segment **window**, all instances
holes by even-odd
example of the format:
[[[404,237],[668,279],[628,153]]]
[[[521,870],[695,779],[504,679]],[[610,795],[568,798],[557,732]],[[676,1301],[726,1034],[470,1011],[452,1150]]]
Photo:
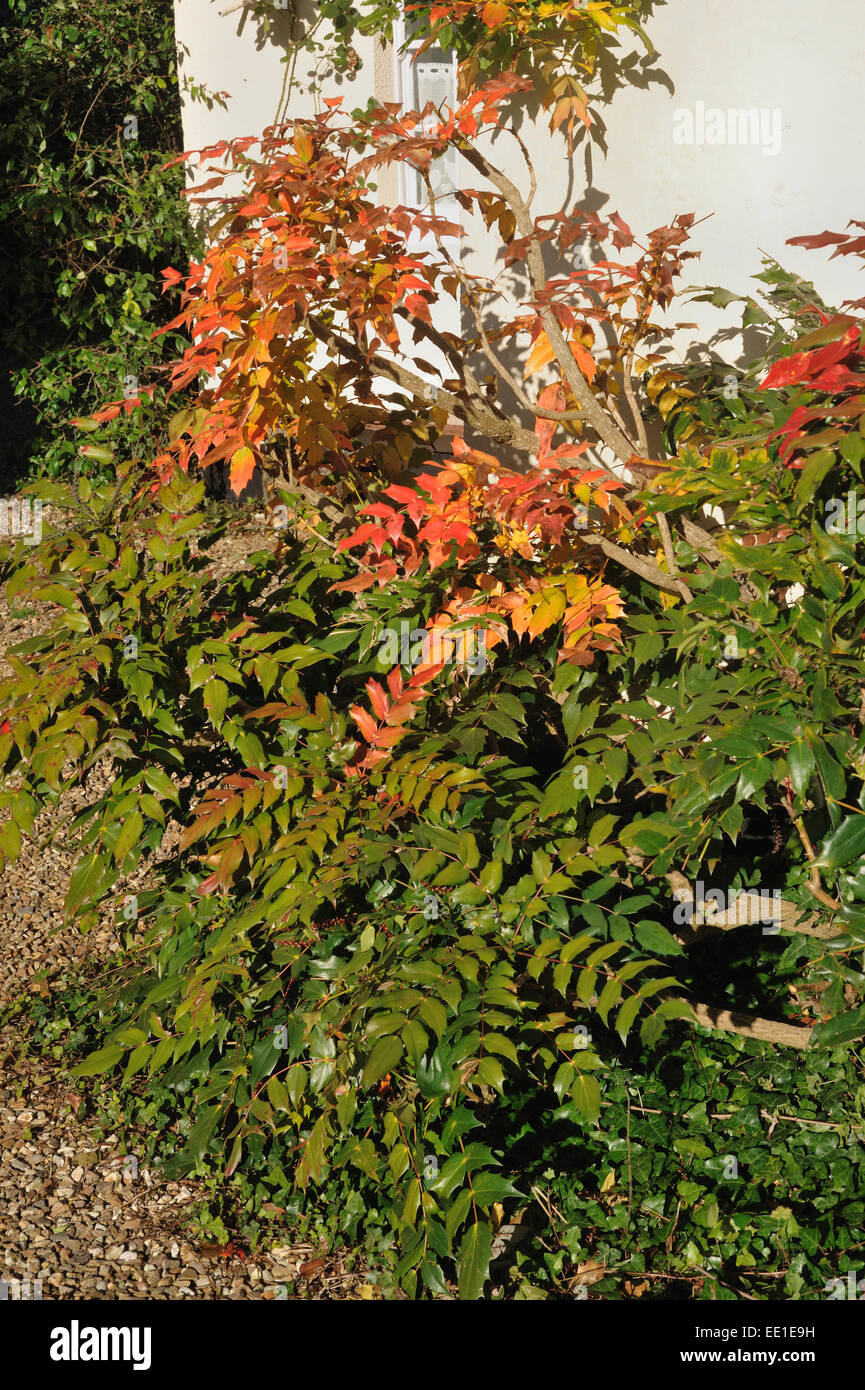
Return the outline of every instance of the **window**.
[[[422,43],[422,34],[419,30],[419,19],[410,15],[397,22],[395,36],[398,68],[397,89],[403,109],[422,110],[430,100],[437,109],[443,105],[451,107],[457,104],[457,64],[455,51],[430,46],[416,61],[415,56]],[[453,196],[458,186],[458,155],[453,151],[449,151],[431,165],[430,174],[438,214],[455,221],[459,206]],[[415,207],[424,207],[428,201],[424,182],[416,171],[400,165],[401,184],[400,191],[401,201]]]
[[[457,61],[455,52],[431,47],[413,62],[425,36],[416,17],[409,14],[395,24],[396,93],[403,109],[420,110],[430,101],[437,107],[457,105]],[[454,195],[458,187],[459,157],[455,151],[449,151],[431,164],[429,173],[435,199],[436,214],[450,222],[460,224],[462,210]],[[399,184],[398,199],[403,205],[423,210],[428,208],[429,200],[425,184],[416,170],[401,162],[398,167]],[[462,337],[460,296],[443,294],[433,310],[436,329]],[[415,229],[408,237],[408,250],[423,253],[434,263],[441,260],[434,234],[423,234]],[[426,344],[424,357],[436,366],[442,378],[450,377],[452,368],[434,345]],[[448,244],[451,256],[459,261],[461,253],[459,241],[449,237]]]

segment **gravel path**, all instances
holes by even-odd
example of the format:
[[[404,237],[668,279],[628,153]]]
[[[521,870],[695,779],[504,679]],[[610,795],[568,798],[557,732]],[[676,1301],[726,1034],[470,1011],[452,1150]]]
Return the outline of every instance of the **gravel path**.
[[[203,1191],[193,1180],[168,1182],[133,1158],[123,1156],[119,1136],[103,1134],[104,1121],[81,1105],[81,1096],[67,1080],[65,1060],[28,1055],[15,1019],[0,1027],[0,1299],[30,1296],[77,1299],[356,1298],[373,1296],[362,1275],[345,1272],[338,1257],[327,1257],[310,1245],[284,1246],[245,1260],[224,1257],[217,1246],[191,1240],[187,1215]],[[45,837],[60,829],[111,776],[109,764],[94,769],[86,786],[71,794],[61,811],[44,813],[36,824],[39,844],[28,841],[17,864],[6,866],[0,879],[0,1008],[35,990],[47,998],[72,968],[110,962],[119,945],[111,923],[106,920],[86,936],[63,926],[62,907],[73,862],[60,835],[54,845],[44,846]],[[0,592],[0,652],[38,631],[46,616],[12,614]],[[245,537],[247,550],[259,548],[268,538],[260,524]],[[225,553],[218,558],[227,567],[231,557]]]

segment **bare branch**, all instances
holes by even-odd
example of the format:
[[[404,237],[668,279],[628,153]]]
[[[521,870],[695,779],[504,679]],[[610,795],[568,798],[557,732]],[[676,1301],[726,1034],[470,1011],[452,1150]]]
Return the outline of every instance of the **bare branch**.
[[[500,443],[529,454],[534,454],[538,442],[535,434],[494,412],[484,398],[467,400],[440,388],[436,388],[436,398],[455,415],[480,433]],[[351,360],[373,369],[410,393],[424,399],[429,397],[430,383],[418,374],[389,359],[378,354],[368,357],[359,346],[326,325],[314,315],[309,314],[305,322],[322,343],[335,349]]]
[[[648,438],[646,425],[636,399],[631,372],[633,360],[633,353],[631,353],[623,368],[622,377],[624,391],[636,430],[638,452],[644,456],[648,453]]]
[[[689,602],[694,598],[692,592],[683,581],[662,570],[652,561],[645,557],[634,555],[603,536],[583,532],[580,537],[582,543],[597,547],[609,558],[643,578],[661,590],[679,595]]]
[[[693,1014],[693,1019],[698,1025],[717,1031],[731,1032],[761,1041],[808,1049],[812,1043],[812,1028],[791,1025],[766,1019],[745,1011],[731,1010],[681,998],[675,1002],[686,1004]]]
[[[806,886],[813,896],[825,906],[834,911],[841,911],[842,904],[825,892],[821,885],[819,870],[816,866],[817,857],[801,816],[797,816],[790,802],[785,800],[784,805],[796,829],[807,858],[811,867],[810,878]]]
[[[665,558],[669,572],[674,575],[678,575],[678,568],[675,557],[669,525],[663,513],[658,511],[656,518],[661,536]]]
[[[765,908],[758,896],[743,892],[737,896],[735,903],[726,911],[718,911],[715,902],[704,904],[703,921],[685,932],[674,933],[681,944],[687,945],[703,938],[708,932],[731,930],[741,926],[757,924],[764,920]],[[777,901],[779,920],[777,925],[781,931],[804,935],[824,940],[837,939],[841,933],[831,922],[827,922],[818,914],[805,915],[797,904],[783,898]],[[665,876],[679,902],[695,903],[693,887],[679,870],[670,870]]]
[[[440,253],[464,290],[466,298],[480,337],[484,354],[499,376],[511,390],[520,404],[537,418],[554,421],[561,424],[576,421],[585,421],[584,410],[552,411],[539,406],[529,398],[522,385],[505,366],[491,344],[474,296],[474,288],[462,267],[454,260],[437,229],[432,229]],[[435,197],[428,171],[424,170],[422,174],[430,199],[431,211],[435,216]]]
[[[552,310],[547,306],[539,308],[540,319],[571,392],[581,409],[585,420],[605,444],[625,463],[635,451],[630,441],[596,399],[581,372]],[[515,215],[517,228],[527,244],[526,264],[536,300],[542,296],[547,278],[541,248],[529,209],[516,185],[490,163],[480,151],[463,139],[457,147],[465,159],[495,187]]]

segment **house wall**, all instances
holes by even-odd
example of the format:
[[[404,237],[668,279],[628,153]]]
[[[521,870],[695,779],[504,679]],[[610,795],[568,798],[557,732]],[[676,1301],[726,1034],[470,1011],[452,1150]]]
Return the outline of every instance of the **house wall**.
[[[685,283],[718,284],[743,293],[751,290],[750,277],[760,270],[761,250],[811,280],[829,304],[865,293],[852,259],[785,246],[787,237],[843,228],[850,218],[865,218],[865,179],[861,152],[865,146],[865,27],[861,22],[861,0],[833,0],[828,6],[802,0],[666,0],[647,26],[659,52],[653,64],[638,60],[631,70],[639,85],[622,85],[594,128],[603,141],[584,141],[569,161],[563,140],[549,134],[545,118],[525,123],[521,131],[541,179],[535,211],[550,211],[575,202],[604,214],[618,210],[638,236],[686,211],[708,219],[694,229],[691,245],[702,257],[686,267]],[[288,13],[275,15],[270,35],[244,8],[223,15],[233,0],[174,0],[182,76],[215,91],[228,91],[226,110],[184,97],[184,138],[189,149],[261,130],[278,114],[285,75],[284,56],[293,22]],[[696,124],[700,102],[704,108],[742,108],[764,113],[765,125],[755,144],[677,143],[676,132],[685,133],[681,110],[691,111]],[[394,55],[373,38],[355,41],[362,65],[356,76],[329,84],[327,95],[343,93],[349,111],[371,98],[394,99]],[[694,342],[710,341],[722,358],[733,363],[742,353],[735,312],[696,303],[676,312],[698,326],[679,334],[675,346],[685,354]],[[492,242],[478,222],[467,221],[463,255],[467,270],[500,275]],[[521,158],[503,131],[490,148],[507,172],[520,179]],[[313,112],[316,100],[303,90],[303,70],[286,108],[290,117]],[[381,199],[396,200],[395,175],[389,174],[379,181]],[[501,286],[520,299],[520,279],[504,275]],[[301,20],[314,12],[313,0],[296,0]]]

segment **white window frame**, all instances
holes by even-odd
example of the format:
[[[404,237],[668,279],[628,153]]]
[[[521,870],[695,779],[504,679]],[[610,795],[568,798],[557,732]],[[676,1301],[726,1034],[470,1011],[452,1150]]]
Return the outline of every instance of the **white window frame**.
[[[414,110],[417,104],[415,97],[416,83],[412,62],[423,40],[419,38],[407,46],[408,33],[406,20],[404,12],[394,25],[395,90],[403,110]],[[399,166],[399,201],[406,206],[424,210],[429,210],[425,187],[418,172],[401,162]],[[452,221],[459,221],[460,206],[454,196],[436,198],[436,214]],[[457,57],[455,49],[450,51],[452,78],[449,100],[453,106],[457,106]],[[455,155],[454,183],[458,186],[459,157]]]
[[[394,25],[394,90],[402,110],[413,110],[417,107],[415,75],[411,67],[412,59],[423,41],[419,38],[407,47],[408,32],[404,12]],[[402,206],[431,213],[425,187],[417,171],[402,162],[398,166],[398,200]],[[444,297],[433,311],[435,326],[441,331],[462,337],[462,292],[453,298]],[[407,237],[408,252],[425,252],[433,262],[440,260],[440,253],[433,233],[423,234],[414,228]],[[436,215],[458,225],[463,226],[462,208],[454,196],[436,197]],[[453,368],[433,344],[424,344],[424,357],[436,366],[444,378],[452,376]],[[457,56],[454,50],[451,55],[452,79],[449,99],[455,108],[457,101]],[[453,260],[459,262],[461,258],[461,242],[455,238],[448,238],[447,246]],[[455,154],[455,181],[458,185],[460,157]]]

